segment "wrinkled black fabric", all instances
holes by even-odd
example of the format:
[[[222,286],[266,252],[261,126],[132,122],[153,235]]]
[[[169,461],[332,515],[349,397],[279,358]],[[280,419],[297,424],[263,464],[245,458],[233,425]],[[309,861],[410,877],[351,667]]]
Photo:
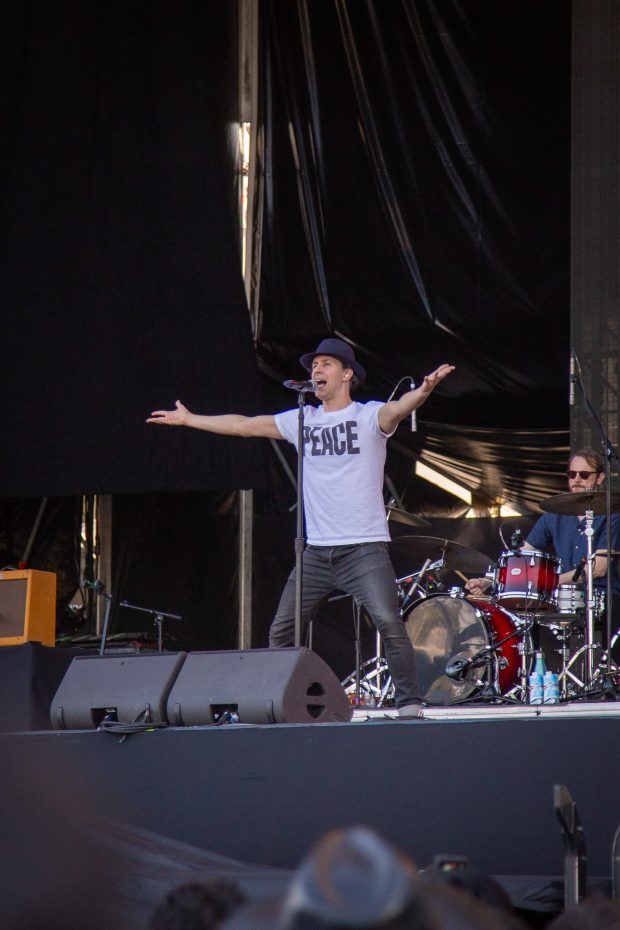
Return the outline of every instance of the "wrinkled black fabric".
[[[260,387],[240,268],[234,149],[238,105],[237,2],[229,2],[68,0],[52,3],[34,0],[24,4],[4,4],[0,11],[0,107],[4,121],[0,147],[0,313],[2,336],[0,395],[3,403],[0,492],[15,496],[215,489],[259,485],[261,448],[195,432],[166,430],[143,423],[150,410],[173,406],[177,397],[199,412],[261,412]]]
[[[296,355],[329,331],[349,339],[369,373],[368,394],[385,397],[401,374],[412,374],[416,381],[443,360],[457,364],[457,371],[431,401],[433,422],[502,429],[561,429],[567,427],[569,184],[570,0],[541,4],[533,0],[445,0],[396,0],[380,2],[266,0],[262,5],[263,96],[263,163],[266,167],[259,342],[261,357],[282,372],[295,366]]]

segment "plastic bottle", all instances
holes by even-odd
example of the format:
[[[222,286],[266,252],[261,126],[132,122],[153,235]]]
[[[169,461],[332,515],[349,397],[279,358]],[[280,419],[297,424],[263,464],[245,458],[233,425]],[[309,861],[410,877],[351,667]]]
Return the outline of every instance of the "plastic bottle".
[[[549,671],[545,673],[543,681],[543,703],[548,704],[558,704],[560,699],[559,690],[559,676]]]
[[[540,675],[543,679],[547,671],[545,664],[543,655],[542,651],[536,651],[535,656],[535,660],[534,667],[532,671],[532,674]]]
[[[534,673],[529,676],[529,704],[542,704],[544,696],[543,683],[543,676],[536,673]]]

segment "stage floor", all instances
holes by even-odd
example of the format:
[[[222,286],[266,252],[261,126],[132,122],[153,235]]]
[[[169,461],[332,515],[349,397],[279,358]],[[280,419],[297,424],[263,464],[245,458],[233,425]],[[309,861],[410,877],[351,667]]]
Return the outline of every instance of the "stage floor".
[[[518,719],[544,718],[548,720],[557,719],[581,719],[620,718],[620,702],[612,701],[575,701],[570,703],[554,705],[500,704],[490,704],[476,703],[442,706],[429,706],[424,709],[424,718],[431,721],[452,720],[468,721],[483,720],[508,721]],[[398,715],[397,710],[391,707],[375,709],[363,706],[354,708],[353,722],[386,719],[396,719]]]
[[[495,875],[562,875],[564,843],[553,807],[553,785],[565,784],[575,799],[585,832],[591,876],[609,876],[612,840],[620,819],[616,774],[620,760],[620,705],[604,703],[545,707],[453,707],[428,709],[426,720],[398,720],[387,711],[356,711],[353,723],[297,725],[233,725],[161,729],[136,733],[126,738],[99,731],[0,733],[0,784],[5,803],[16,785],[47,804],[93,811],[236,860],[292,869],[326,830],[362,822],[374,828],[412,856],[420,866],[430,863],[437,852],[463,855]]]

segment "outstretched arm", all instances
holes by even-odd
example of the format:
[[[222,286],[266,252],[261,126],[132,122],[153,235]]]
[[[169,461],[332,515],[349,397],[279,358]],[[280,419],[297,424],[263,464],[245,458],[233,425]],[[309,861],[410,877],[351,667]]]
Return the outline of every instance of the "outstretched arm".
[[[443,364],[431,374],[426,376],[419,387],[405,394],[397,400],[388,402],[380,409],[378,417],[379,426],[384,433],[390,434],[395,430],[399,423],[424,403],[438,384],[454,370],[454,365]]]
[[[266,415],[250,417],[234,414],[229,414],[212,416],[193,414],[177,399],[174,410],[154,410],[146,421],[148,423],[156,423],[171,426],[185,426],[223,435],[246,437],[261,437],[275,439],[284,439],[277,428],[274,415]]]

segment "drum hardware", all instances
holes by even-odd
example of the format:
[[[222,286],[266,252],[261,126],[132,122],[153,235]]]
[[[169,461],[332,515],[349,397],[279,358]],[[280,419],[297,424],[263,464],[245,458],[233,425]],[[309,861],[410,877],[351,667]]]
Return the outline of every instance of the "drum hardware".
[[[552,603],[558,583],[557,579],[560,573],[560,561],[555,557],[534,549],[516,549],[502,552],[496,565],[494,583],[494,596],[498,602],[513,610],[530,612],[535,609],[545,609]]]
[[[508,691],[506,696],[513,698],[521,702],[526,702],[528,698],[528,687],[529,677],[533,664],[533,659],[535,652],[533,640],[531,632],[535,622],[535,618],[531,615],[523,619],[523,624],[519,627],[521,634],[521,639],[518,644],[518,651],[520,660],[519,667],[517,674],[518,679],[518,683]]]
[[[516,684],[519,665],[519,651],[515,640],[522,635],[521,621],[498,604],[468,597],[440,594],[427,597],[412,604],[404,612],[405,628],[415,650],[422,698],[431,704],[457,704],[472,700],[504,700],[511,704],[514,700],[506,694]],[[448,665],[453,673],[463,668],[464,678],[454,678],[447,674]]]
[[[582,492],[570,492],[549,498],[540,504],[541,509],[548,512],[577,516],[585,514],[585,528],[584,532],[587,542],[587,551],[585,567],[585,642],[569,662],[569,667],[582,653],[585,659],[584,681],[582,686],[585,692],[591,691],[594,685],[595,671],[594,650],[599,647],[595,641],[594,628],[597,611],[597,603],[594,591],[593,567],[596,553],[593,549],[593,524],[595,515],[607,514],[608,500],[612,511],[620,511],[620,493],[608,491],[589,490]]]
[[[558,613],[563,614],[575,615],[585,611],[585,593],[581,585],[572,583],[570,584],[560,584],[555,593],[555,601]]]
[[[401,593],[401,616],[403,611],[413,600],[415,594],[419,591],[422,598],[427,594],[421,586],[422,581],[428,571],[435,568],[430,559],[426,559],[420,571],[396,580],[398,586]],[[410,585],[409,589],[403,593],[403,583]]]
[[[375,655],[370,659],[362,662],[361,649],[361,618],[363,607],[358,601],[353,598],[353,612],[355,636],[355,670],[341,682],[346,694],[353,698],[355,706],[365,705],[379,708],[392,701],[394,694],[392,679],[387,662],[382,654],[382,642],[380,633],[375,630]],[[343,594],[330,597],[329,601],[339,600],[350,595]]]
[[[394,689],[391,676],[385,658],[367,660],[361,664],[359,679],[354,672],[342,681],[342,686],[349,697],[353,696],[357,706],[361,706],[381,708],[393,702],[394,694]]]
[[[520,699],[514,697],[512,693],[525,687],[521,694],[527,694],[527,676],[524,685],[522,676],[523,666],[518,670],[522,682],[506,694],[502,694],[499,689],[499,673],[508,667],[508,659],[498,652],[504,644],[518,635],[522,636],[522,629],[518,629],[511,632],[498,642],[489,644],[483,647],[473,657],[456,656],[446,664],[446,675],[457,680],[464,680],[470,670],[478,668],[485,668],[491,672],[486,681],[478,678],[477,682],[481,690],[472,700],[477,701],[488,701],[492,703],[520,703]],[[524,653],[519,649],[520,655]]]
[[[570,641],[575,629],[574,625],[567,623],[559,624],[546,624],[554,635],[560,647],[559,651],[561,666],[558,676],[561,700],[566,701],[575,698],[584,687],[584,683],[572,669],[584,651],[583,647],[578,649],[571,656]],[[578,690],[571,690],[571,684]]]

